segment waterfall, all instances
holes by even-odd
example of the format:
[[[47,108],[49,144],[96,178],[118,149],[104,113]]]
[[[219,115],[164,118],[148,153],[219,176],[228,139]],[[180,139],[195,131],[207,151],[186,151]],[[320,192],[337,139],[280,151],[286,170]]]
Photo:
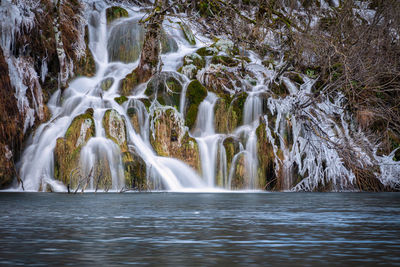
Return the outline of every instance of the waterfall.
[[[162,72],[155,75],[146,83],[140,85],[132,92],[121,95],[119,90],[124,79],[137,67],[145,29],[138,23],[145,14],[131,10],[128,17],[118,18],[111,23],[107,21],[105,7],[100,11],[87,6],[89,46],[97,70],[93,77],[81,76],[69,81],[66,90],[58,89],[46,104],[52,115],[48,121],[38,126],[27,142],[17,167],[25,191],[67,191],[67,186],[85,191],[121,191],[133,189],[141,190],[138,184],[149,190],[183,191],[254,190],[266,188],[271,183],[276,183],[274,190],[314,190],[320,186],[329,186],[330,190],[352,190],[356,182],[356,174],[344,161],[339,147],[350,147],[354,153],[355,161],[362,167],[379,166],[379,179],[383,184],[398,188],[399,166],[393,159],[395,151],[386,156],[377,154],[377,148],[353,122],[353,118],[345,111],[344,96],[340,94],[328,97],[321,93],[318,99],[314,98],[312,89],[316,81],[305,75],[285,70],[283,57],[279,64],[264,66],[263,59],[252,52],[245,52],[247,64],[235,51],[233,43],[222,39],[214,43],[200,35],[196,45],[191,45],[177,25],[178,19],[170,18],[163,23]],[[40,76],[30,64],[8,55],[11,82],[21,85],[17,91],[18,105],[25,113],[25,129],[34,124],[35,115],[44,116],[40,82],[45,80],[50,64],[42,60]],[[3,23],[1,47],[10,47],[14,37],[10,38],[11,24]],[[201,87],[201,99],[191,100],[191,79],[196,77]],[[32,87],[23,86],[21,80],[25,71],[27,76],[35,76]],[[35,89],[38,95],[33,95],[34,108],[30,108],[25,91]],[[190,124],[185,118],[192,103],[195,111]],[[12,16],[20,25],[30,26],[29,21],[18,21],[15,11]],[[157,143],[156,134],[164,142]],[[22,185],[16,185],[16,190],[22,190]],[[10,5],[9,0],[1,5]]]
[[[215,134],[214,123],[214,106],[218,98],[214,93],[209,92],[207,96],[204,100],[199,106],[199,108],[196,127],[194,131],[194,134],[199,145],[203,178],[208,186],[213,187],[215,186],[216,165],[216,161],[217,147],[219,137]]]
[[[66,187],[61,185],[54,177],[54,155],[57,139],[62,138],[73,121],[75,117],[85,113],[88,108],[92,107],[95,133],[93,137],[89,139],[80,152],[80,161],[82,168],[82,177],[88,176],[89,180],[84,189],[89,190],[96,190],[93,169],[98,168],[99,164],[105,164],[105,169],[102,174],[107,171],[111,177],[111,183],[106,190],[120,191],[124,186],[124,174],[120,147],[114,142],[107,138],[103,120],[106,111],[112,109],[122,116],[123,120],[126,124],[126,134],[128,141],[145,162],[149,171],[149,179],[154,179],[153,183],[157,189],[180,191],[192,188],[202,188],[208,190],[200,178],[190,167],[178,160],[157,156],[151,147],[149,141],[148,115],[143,104],[132,96],[129,101],[121,106],[115,100],[118,95],[118,82],[136,67],[137,62],[126,63],[109,61],[109,59],[118,58],[111,42],[108,46],[108,39],[112,37],[114,44],[117,37],[116,29],[118,25],[107,26],[105,14],[105,10],[100,12],[93,10],[89,17],[89,46],[96,63],[96,75],[91,78],[84,77],[73,80],[70,85],[62,94],[57,92],[49,103],[53,114],[52,118],[46,123],[40,126],[33,137],[31,143],[24,152],[20,162],[19,171],[25,190],[31,191],[46,190],[45,184],[49,185],[52,190],[59,190],[66,191]],[[138,121],[141,126],[140,132],[135,132],[127,114],[129,108],[134,108],[138,115]],[[101,84],[111,78],[112,84],[107,91],[99,89]],[[140,28],[136,27],[138,34],[142,34]],[[108,57],[108,51],[112,51],[112,57]],[[138,18],[143,14],[137,14]]]

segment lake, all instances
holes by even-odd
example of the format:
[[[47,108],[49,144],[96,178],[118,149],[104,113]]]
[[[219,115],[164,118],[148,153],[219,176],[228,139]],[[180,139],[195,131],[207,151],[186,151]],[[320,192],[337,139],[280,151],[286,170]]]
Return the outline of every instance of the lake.
[[[198,266],[216,265],[221,266],[313,265],[346,265],[373,266],[380,264],[400,265],[400,194],[396,193],[175,193],[165,192],[143,193],[95,193],[75,194],[49,193],[22,193],[0,192],[0,204],[2,211],[0,217],[0,265],[105,265],[110,266],[119,265]]]

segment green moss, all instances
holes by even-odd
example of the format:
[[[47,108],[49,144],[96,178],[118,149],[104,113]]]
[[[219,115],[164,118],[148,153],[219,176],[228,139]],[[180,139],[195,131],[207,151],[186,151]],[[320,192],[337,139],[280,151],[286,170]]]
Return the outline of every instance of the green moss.
[[[166,54],[164,53],[175,52],[178,50],[178,46],[176,41],[175,40],[175,39],[170,36],[163,30],[161,30],[160,42],[161,44],[161,53]]]
[[[218,50],[216,48],[212,47],[204,47],[200,48],[195,52],[199,55],[203,57],[206,56],[213,56],[217,54],[218,52]]]
[[[120,105],[121,105],[129,99],[125,96],[121,96],[119,97],[115,97],[114,100]]]
[[[238,65],[239,63],[240,62],[230,57],[226,56],[214,56],[211,61],[211,63],[216,64],[221,64],[230,67],[234,67]]]
[[[110,77],[107,78],[102,80],[100,84],[100,88],[104,91],[105,91],[109,90],[111,86],[112,86],[114,82],[114,78]]]
[[[129,95],[132,90],[133,89],[139,84],[139,80],[137,75],[136,72],[136,68],[132,73],[128,74],[122,81],[121,83],[121,87],[120,91],[121,95],[125,95],[125,96]]]
[[[92,108],[90,108],[86,110],[85,113],[78,116],[74,118],[67,130],[65,136],[66,139],[68,139],[80,132],[80,127],[84,120],[88,119],[92,121],[92,125],[94,125],[93,115],[93,111],[94,112]]]
[[[103,128],[105,129],[105,133],[107,138],[110,139],[116,143],[120,148],[122,152],[128,151],[127,150],[127,144],[126,127],[125,122],[123,118],[118,112],[113,109],[108,109],[105,113],[103,117]]]
[[[94,134],[95,130],[95,126],[93,118],[93,109],[89,109],[84,113],[74,118],[67,130],[64,137],[56,139],[56,146],[54,150],[54,177],[58,180],[62,181],[65,185],[70,184],[71,188],[75,188],[78,185],[79,177],[71,174],[75,169],[79,170],[80,153],[81,149]],[[86,124],[86,128],[82,128],[84,124]],[[81,136],[82,132],[86,136]],[[87,130],[84,132],[81,130]]]
[[[119,18],[124,17],[128,17],[129,15],[127,11],[123,8],[116,6],[111,7],[107,8],[106,13],[107,20],[107,24],[109,24],[113,21]]]
[[[203,57],[196,53],[192,53],[184,57],[184,61],[183,65],[185,66],[186,65],[192,64],[196,66],[196,67],[200,69],[205,67],[205,61]]]
[[[207,90],[199,81],[195,80],[189,84],[186,92],[186,96],[188,107],[186,115],[186,118],[185,125],[188,126],[191,130],[195,123],[197,116],[198,111],[198,107],[207,95]]]
[[[232,119],[237,122],[238,125],[242,124],[243,120],[243,115],[244,105],[248,95],[246,92],[242,92],[239,94],[232,100],[230,108],[230,111],[232,115]]]
[[[182,31],[184,35],[186,40],[192,45],[195,45],[196,43],[195,37],[191,30],[186,24],[180,22],[178,23],[181,28]]]
[[[144,161],[138,154],[131,152],[123,152],[122,155],[122,159],[124,166],[125,183],[125,187],[129,189],[139,190],[147,190],[147,184],[146,165]]]
[[[271,85],[271,91],[278,96],[282,96],[284,97],[290,94],[288,90],[284,84],[285,83],[280,82],[279,84],[276,84],[274,81]]]
[[[152,77],[148,83],[145,91],[145,95],[149,97],[150,100],[157,99],[158,102],[163,105],[175,106],[179,108],[180,104],[180,95],[182,90],[181,77],[175,73],[171,72],[161,72],[161,73]]]

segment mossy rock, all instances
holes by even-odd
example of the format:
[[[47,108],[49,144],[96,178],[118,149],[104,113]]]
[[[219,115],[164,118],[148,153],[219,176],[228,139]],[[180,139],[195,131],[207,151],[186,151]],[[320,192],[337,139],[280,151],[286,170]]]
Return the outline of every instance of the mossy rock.
[[[235,164],[232,177],[231,184],[231,189],[236,190],[244,189],[248,188],[249,184],[249,175],[248,171],[246,167],[246,162],[245,153],[240,153],[242,154],[239,154],[236,160],[233,164]]]
[[[142,158],[135,152],[127,152],[122,152],[122,160],[124,165],[125,185],[126,189],[140,190],[138,191],[147,190],[147,183],[146,164]]]
[[[197,72],[201,69],[205,67],[206,63],[204,58],[198,54],[196,53],[191,53],[193,54],[186,55],[183,60],[183,65],[179,70],[179,72],[185,75],[190,79],[194,79],[196,76]]]
[[[178,22],[179,25],[183,33],[185,38],[189,43],[189,44],[194,45],[196,44],[196,40],[194,35],[189,26],[181,22]]]
[[[285,76],[289,78],[292,81],[296,83],[301,85],[302,83],[303,85],[304,81],[300,74],[295,72],[287,72],[289,73],[285,73]]]
[[[123,117],[115,110],[114,109],[110,109],[105,112],[103,119],[103,126],[105,130],[106,136],[108,138],[114,141],[120,148],[122,152],[128,151],[127,150],[127,138],[125,121]]]
[[[167,33],[162,28],[161,33],[160,39],[161,47],[161,53],[164,54],[172,52],[176,52],[178,49],[178,45],[174,38]]]
[[[181,73],[186,76],[190,79],[194,79],[195,78],[197,74],[199,69],[193,64],[187,64],[189,65],[185,65],[180,68],[179,68],[178,72]]]
[[[227,116],[229,107],[230,101],[229,102],[223,98],[219,98],[216,102],[214,110],[214,123],[215,131],[218,133],[224,133],[226,134],[231,132],[228,128],[228,123],[229,117]]]
[[[119,97],[115,97],[114,100],[120,105],[121,105],[125,102],[129,100],[128,99],[126,96],[121,96]]]
[[[127,96],[130,95],[131,91],[139,84],[139,79],[137,74],[136,69],[129,74],[123,79],[121,81],[120,90],[120,94],[123,95]]]
[[[153,76],[148,83],[146,88],[145,93],[149,98],[150,102],[155,99],[162,105],[166,105],[174,107],[180,108],[180,98],[182,89],[182,85],[184,81],[181,76],[180,76],[174,72],[162,72]]]
[[[80,169],[80,153],[82,148],[93,135],[94,137],[95,130],[95,126],[93,118],[93,109],[89,109],[84,113],[74,118],[67,130],[64,137],[58,138],[56,142],[56,146],[54,152],[54,177],[66,185],[70,185],[71,188],[76,188],[79,181],[79,177],[75,175],[72,175],[74,169]]]
[[[281,188],[277,188],[277,183],[275,170],[276,166],[275,165],[275,156],[272,145],[269,141],[267,137],[266,130],[266,124],[263,120],[260,124],[256,130],[257,140],[257,157],[259,163],[257,173],[260,188],[263,188],[269,190],[278,190]]]
[[[238,94],[233,98],[233,99],[228,110],[228,117],[230,118],[228,121],[228,129],[232,131],[234,129],[243,124],[243,117],[244,105],[248,95],[246,92],[242,92]]]
[[[207,66],[202,79],[204,83],[208,90],[215,93],[221,97],[225,95],[231,95],[232,91],[236,91],[241,90],[243,85],[241,81],[240,74],[237,72],[230,69],[223,65],[218,65],[212,64]]]
[[[175,109],[171,108],[166,109],[162,108],[157,110],[152,114],[150,119],[152,132],[150,134],[150,142],[156,152],[159,156],[172,157],[179,159],[183,161],[199,172],[200,172],[200,156],[198,146],[196,140],[190,137],[184,124],[183,118],[180,115]]]
[[[236,154],[240,152],[240,144],[239,140],[233,137],[228,137],[223,140],[223,145],[225,150],[227,163],[227,167],[228,173],[231,168],[231,166],[233,159]]]
[[[229,67],[233,67],[238,66],[239,63],[240,62],[228,56],[223,56],[223,55],[221,56],[214,56],[211,61],[212,64],[221,64]]]
[[[280,82],[279,83],[273,82],[270,85],[270,90],[277,96],[285,97],[289,95],[290,95],[290,93],[284,83]]]
[[[129,116],[130,120],[130,121],[132,125],[135,130],[136,133],[140,133],[140,128],[138,111],[136,107],[129,107],[127,111],[127,115]]]
[[[100,88],[104,91],[108,91],[110,89],[114,82],[114,78],[110,77],[103,79],[100,84]]]
[[[195,52],[199,55],[203,57],[208,56],[213,56],[218,54],[218,49],[214,47],[204,47],[200,48]]]
[[[197,118],[198,108],[200,104],[205,98],[207,95],[207,91],[205,87],[198,81],[194,80],[188,85],[186,93],[186,116],[185,125],[189,127],[191,130],[194,126]]]
[[[183,60],[184,61],[183,65],[187,65],[191,64],[195,65],[198,69],[204,68],[205,66],[205,61],[203,57],[196,53],[191,53],[193,54],[186,55]]]
[[[143,26],[139,24],[137,18],[132,20],[128,20],[114,26],[110,31],[107,46],[109,60],[110,62],[117,61],[128,63],[136,61],[139,58],[143,45],[144,36],[145,32]]]
[[[116,6],[114,6],[107,8],[106,11],[107,24],[109,24],[115,20],[124,17],[128,17],[129,15],[127,11],[124,8]]]

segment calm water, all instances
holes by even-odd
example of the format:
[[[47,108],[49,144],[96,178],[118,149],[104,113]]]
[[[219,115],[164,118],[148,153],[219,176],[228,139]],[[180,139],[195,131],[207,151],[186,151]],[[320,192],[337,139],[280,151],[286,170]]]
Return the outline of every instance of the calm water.
[[[50,193],[0,193],[0,265],[32,264],[37,265],[119,265],[128,264],[172,266],[200,266],[217,265],[221,266],[284,265],[356,265],[361,266],[383,264],[400,265],[400,194],[392,193],[221,193],[217,194],[177,193],[79,194],[73,195]]]

